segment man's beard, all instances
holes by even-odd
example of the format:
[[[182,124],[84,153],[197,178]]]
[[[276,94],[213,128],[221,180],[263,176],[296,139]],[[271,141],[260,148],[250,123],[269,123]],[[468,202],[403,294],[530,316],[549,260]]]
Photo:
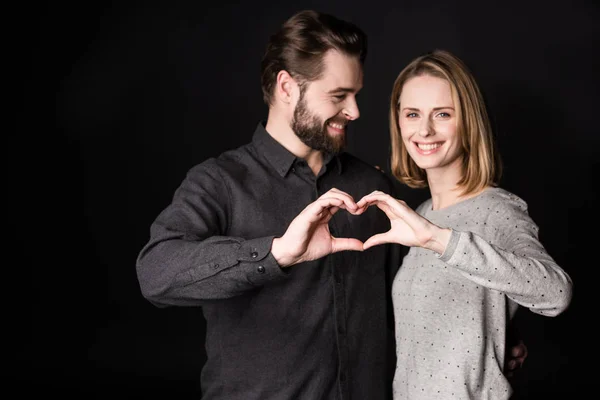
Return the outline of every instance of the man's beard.
[[[338,154],[345,148],[345,133],[334,137],[330,136],[327,131],[327,121],[321,121],[319,117],[311,113],[308,109],[305,99],[302,97],[296,106],[291,124],[291,128],[302,142],[309,147],[315,150],[333,154]]]

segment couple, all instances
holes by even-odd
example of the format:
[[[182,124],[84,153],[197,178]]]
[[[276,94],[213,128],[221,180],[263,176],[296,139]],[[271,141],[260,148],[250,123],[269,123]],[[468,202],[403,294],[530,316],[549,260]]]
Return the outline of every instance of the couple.
[[[157,306],[201,306],[207,323],[205,343],[208,358],[201,375],[203,399],[508,399],[512,393],[505,364],[511,353],[506,342],[511,319],[519,305],[551,317],[567,309],[571,296],[571,279],[544,250],[523,200],[496,186],[501,170],[481,93],[465,65],[449,52],[435,51],[416,58],[399,74],[392,91],[390,113],[393,176],[411,187],[429,187],[432,196],[415,211],[394,196],[393,184],[384,173],[343,151],[347,124],[360,116],[356,96],[362,86],[367,36],[355,25],[315,11],[304,11],[292,16],[270,40],[261,64],[263,97],[269,108],[267,121],[259,123],[249,144],[193,166],[175,193],[172,203],[152,223],[150,240],[142,249],[136,263],[142,295]],[[401,245],[411,248],[401,260]]]

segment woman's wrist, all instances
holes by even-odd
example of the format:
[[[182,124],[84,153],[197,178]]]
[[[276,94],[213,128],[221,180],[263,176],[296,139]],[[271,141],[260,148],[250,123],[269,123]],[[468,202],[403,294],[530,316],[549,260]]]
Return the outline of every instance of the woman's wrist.
[[[440,255],[444,253],[449,242],[452,232],[452,230],[448,228],[441,228],[437,226],[433,225],[432,228],[432,233],[430,238],[427,242],[423,247],[430,250],[434,251]]]

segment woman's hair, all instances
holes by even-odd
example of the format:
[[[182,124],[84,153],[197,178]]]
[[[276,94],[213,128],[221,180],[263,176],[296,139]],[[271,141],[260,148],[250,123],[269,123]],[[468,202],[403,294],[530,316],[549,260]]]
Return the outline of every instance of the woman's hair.
[[[271,36],[261,63],[261,81],[264,101],[267,105],[271,104],[278,73],[282,70],[286,71],[298,82],[301,87],[306,83],[319,79],[324,71],[323,57],[330,50],[336,50],[346,55],[358,57],[363,65],[367,51],[367,38],[364,32],[354,24],[339,19],[333,16],[306,9],[294,15],[286,21],[278,32]]]
[[[457,120],[457,130],[461,143],[463,154],[463,174],[458,184],[464,195],[477,192],[485,187],[498,185],[502,171],[502,163],[496,147],[486,106],[481,92],[472,74],[463,61],[448,51],[435,50],[416,58],[405,67],[397,77],[393,86],[390,105],[391,167],[392,174],[401,182],[413,188],[423,188],[428,186],[426,172],[417,166],[408,153],[402,139],[399,123],[399,101],[404,84],[412,78],[420,76],[429,76],[441,78],[448,82],[451,89]]]

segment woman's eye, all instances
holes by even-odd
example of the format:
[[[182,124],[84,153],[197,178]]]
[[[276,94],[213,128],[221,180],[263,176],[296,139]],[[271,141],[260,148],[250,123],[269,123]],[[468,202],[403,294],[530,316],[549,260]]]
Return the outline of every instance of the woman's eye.
[[[417,114],[415,113],[409,113],[405,116],[408,118],[413,118],[417,117]]]
[[[446,118],[451,116],[450,115],[450,114],[445,112],[442,112],[438,114],[438,116]]]

